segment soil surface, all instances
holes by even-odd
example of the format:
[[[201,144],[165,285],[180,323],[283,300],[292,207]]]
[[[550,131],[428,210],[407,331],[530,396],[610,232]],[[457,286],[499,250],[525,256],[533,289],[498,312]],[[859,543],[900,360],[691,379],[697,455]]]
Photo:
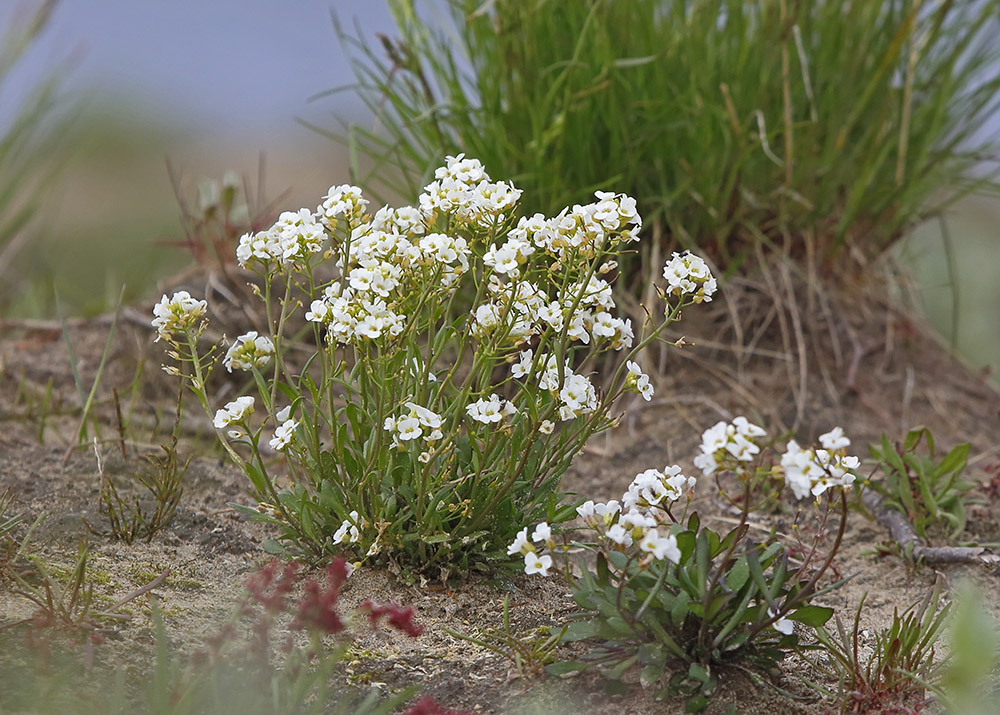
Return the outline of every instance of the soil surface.
[[[774,434],[786,432],[807,443],[837,424],[843,426],[859,455],[884,432],[897,440],[912,426],[927,425],[943,449],[968,440],[972,447],[966,478],[977,484],[965,540],[980,543],[1000,541],[995,482],[1000,462],[1000,397],[981,375],[971,373],[913,318],[876,300],[858,298],[854,287],[834,295],[790,286],[781,301],[771,301],[778,279],[729,284],[726,301],[690,308],[680,326],[689,345],[646,357],[645,364],[658,367],[652,403],[634,400],[619,428],[595,437],[564,478],[564,489],[590,499],[618,498],[637,472],[677,462],[694,474],[690,461],[705,427],[742,413]],[[70,343],[85,397],[97,374],[111,325],[109,318],[69,323],[65,333],[57,322],[5,323],[0,338],[0,490],[9,487],[26,525],[45,514],[31,538],[32,551],[69,570],[81,539],[90,538],[90,569],[97,597],[110,604],[169,568],[171,574],[155,589],[174,649],[193,652],[231,614],[247,576],[271,558],[261,549],[269,528],[248,521],[228,505],[248,500],[245,477],[220,458],[208,420],[186,419],[182,456],[195,455],[184,477],[185,490],[174,520],[150,541],[129,545],[90,532],[107,528],[97,509],[102,470],[113,476],[138,472],[170,431],[176,386],[158,370],[162,357],[143,310],[126,311],[118,323],[96,395],[94,414],[79,441],[81,397],[71,372]],[[657,703],[636,684],[626,695],[608,696],[599,677],[588,674],[569,679],[520,677],[508,659],[445,633],[445,627],[475,635],[499,626],[502,598],[509,596],[513,631],[520,633],[561,623],[574,610],[565,585],[551,578],[474,578],[442,584],[405,584],[385,570],[365,567],[352,576],[343,595],[347,610],[366,599],[413,604],[426,631],[417,639],[360,628],[350,672],[392,689],[415,684],[447,706],[487,713],[670,713],[683,711],[683,701]],[[920,600],[936,581],[949,588],[966,578],[980,584],[992,612],[1000,611],[1000,578],[994,566],[915,567],[877,550],[887,533],[859,510],[850,514],[844,545],[834,565],[837,574],[854,576],[845,586],[821,598],[846,620],[867,591],[863,628],[885,627],[894,611]],[[773,678],[730,669],[720,673],[720,687],[708,713],[820,713],[828,711],[799,680],[808,667],[790,658]],[[125,607],[134,617],[95,650],[97,659],[113,663],[137,644],[149,644],[151,623],[145,595]],[[732,511],[706,483],[697,496],[698,512],[722,526],[734,522]],[[0,584],[0,625],[31,617],[35,607]],[[753,514],[753,526],[788,533],[788,514]],[[22,626],[0,629],[0,640],[24,638]],[[125,438],[123,455],[112,392],[117,393]],[[220,384],[220,403],[241,386]]]

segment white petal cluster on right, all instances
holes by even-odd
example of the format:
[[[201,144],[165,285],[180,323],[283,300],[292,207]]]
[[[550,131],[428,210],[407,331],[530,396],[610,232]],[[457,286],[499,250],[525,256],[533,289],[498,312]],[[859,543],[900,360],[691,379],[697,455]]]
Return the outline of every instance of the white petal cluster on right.
[[[839,426],[830,432],[820,436],[820,443],[826,447],[802,449],[794,440],[788,442],[781,463],[786,483],[792,490],[795,497],[800,500],[810,495],[818,497],[831,488],[838,487],[845,489],[850,489],[856,478],[852,470],[856,470],[860,465],[858,457],[846,455],[846,449],[851,444]]]

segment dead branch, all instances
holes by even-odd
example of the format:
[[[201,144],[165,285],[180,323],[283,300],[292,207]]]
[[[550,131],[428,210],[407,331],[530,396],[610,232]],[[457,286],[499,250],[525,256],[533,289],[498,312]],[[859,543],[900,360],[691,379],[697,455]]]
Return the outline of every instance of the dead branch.
[[[887,529],[891,537],[900,547],[904,554],[910,554],[915,562],[922,562],[926,564],[948,564],[961,563],[990,564],[1000,562],[1000,557],[983,547],[931,547],[915,532],[906,517],[898,511],[885,505],[880,494],[873,489],[868,488],[862,493],[862,501],[881,526]]]

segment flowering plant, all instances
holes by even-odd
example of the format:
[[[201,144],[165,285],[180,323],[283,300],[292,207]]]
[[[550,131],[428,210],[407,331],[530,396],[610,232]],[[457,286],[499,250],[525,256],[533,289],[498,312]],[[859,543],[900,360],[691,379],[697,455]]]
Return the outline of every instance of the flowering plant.
[[[617,317],[612,292],[617,252],[637,239],[641,224],[633,198],[597,191],[595,203],[563,209],[556,217],[516,217],[520,191],[508,183],[492,181],[478,160],[450,156],[413,207],[379,209],[372,216],[358,187],[333,186],[316,211],[284,212],[269,230],[243,236],[236,253],[241,265],[259,276],[265,331],[239,336],[222,358],[226,369],[250,371],[258,393],[237,398],[213,414],[227,451],[249,476],[259,501],[252,515],[281,526],[284,545],[315,554],[348,551],[361,558],[385,556],[423,570],[467,568],[478,562],[504,559],[504,550],[521,522],[562,522],[574,515],[573,505],[559,505],[558,480],[591,435],[615,425],[611,407],[629,390],[649,400],[654,389],[634,358],[691,304],[711,300],[717,285],[702,258],[677,253],[666,263],[663,320],[650,318],[636,333],[630,320]],[[212,414],[204,380],[221,352],[199,350],[205,304],[180,293],[156,306],[154,325],[181,365],[168,368],[188,377],[203,406]],[[598,355],[622,352],[607,384],[595,386],[590,373]],[[281,477],[265,454],[270,450],[285,455]]]
[[[524,527],[509,546],[509,554],[523,557],[525,573],[547,575],[553,569],[569,581],[575,602],[583,609],[563,639],[598,641],[582,662],[556,663],[551,670],[564,673],[597,663],[607,677],[619,681],[632,666],[640,666],[640,683],[647,688],[665,679],[657,696],[688,694],[690,709],[706,703],[716,684],[711,667],[740,658],[771,665],[798,642],[793,622],[822,627],[834,611],[811,603],[812,599],[843,582],[819,586],[840,544],[846,522],[847,501],[844,492],[853,482],[857,459],[846,455],[847,440],[839,428],[819,438],[824,448],[803,450],[792,440],[778,462],[767,458],[766,431],[739,416],[730,423],[722,421],[703,433],[701,449],[693,461],[705,477],[733,474],[742,487],[740,523],[724,535],[701,523],[698,513],[689,513],[696,478],[683,475],[679,465],[638,473],[621,499],[602,503],[588,501],[578,507],[579,527],[562,529],[558,539],[548,523],[537,524],[530,536]],[[777,479],[784,479],[796,498],[839,490],[840,518],[833,545],[823,549],[832,502],[827,499],[817,514],[818,526],[811,544],[796,542],[789,546],[772,533],[759,544],[750,537],[748,519],[753,492]],[[575,565],[568,556],[573,550],[586,555]]]

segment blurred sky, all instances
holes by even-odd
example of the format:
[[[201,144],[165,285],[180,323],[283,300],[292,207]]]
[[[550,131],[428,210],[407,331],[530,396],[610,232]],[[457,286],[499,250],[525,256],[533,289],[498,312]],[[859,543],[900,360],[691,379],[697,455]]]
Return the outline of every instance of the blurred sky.
[[[307,98],[319,92],[352,83],[354,79],[333,28],[332,11],[348,26],[357,20],[366,37],[392,30],[392,17],[382,0],[60,0],[42,38],[15,75],[5,105],[49,69],[68,68],[66,87],[87,103],[130,105],[138,116],[159,118],[201,132],[223,131],[249,138],[267,133],[295,131],[294,117],[328,117],[333,106],[352,114],[361,107],[348,91],[322,103],[308,104]],[[36,0],[0,0],[0,27],[7,27],[12,16],[36,6]]]

